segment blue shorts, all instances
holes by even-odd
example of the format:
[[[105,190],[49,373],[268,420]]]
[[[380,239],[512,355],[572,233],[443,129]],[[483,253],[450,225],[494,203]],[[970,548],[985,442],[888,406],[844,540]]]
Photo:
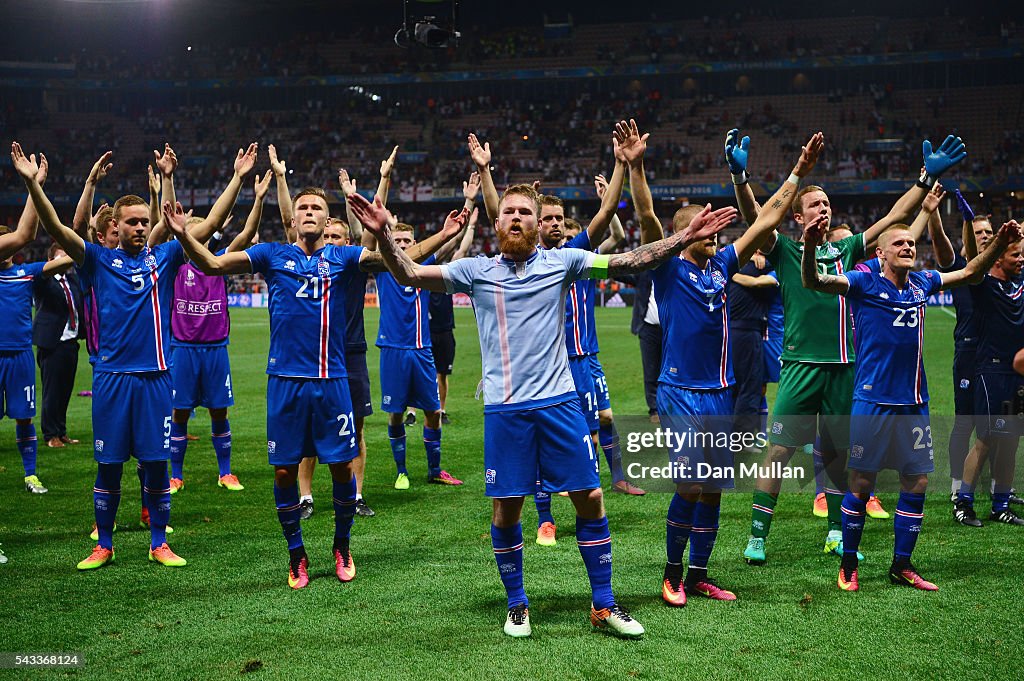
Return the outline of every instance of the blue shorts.
[[[0,351],[0,418],[5,414],[12,419],[28,419],[34,417],[36,413],[35,398],[36,380],[35,362],[31,348],[18,351]]]
[[[484,437],[485,492],[487,496],[500,498],[534,495],[540,478],[541,491],[549,493],[600,488],[599,461],[577,400],[573,398],[565,402],[539,408],[520,411],[484,412]]]
[[[370,383],[365,350],[345,351],[345,362],[348,384],[353,411],[356,418],[364,418],[372,414],[372,398],[370,390]]]
[[[164,461],[170,458],[170,440],[172,383],[169,370],[143,373],[120,373],[96,372],[93,379],[92,419],[94,442],[94,458],[99,463],[106,464],[125,463],[133,456],[139,461]]]
[[[172,405],[174,409],[187,410],[200,406],[210,409],[220,409],[229,407],[234,405],[228,350],[226,346],[212,347],[200,347],[174,346],[170,368],[173,390]]]
[[[954,408],[955,415],[970,415],[975,413],[975,366],[976,352],[972,350],[965,350],[955,349],[953,362]]]
[[[780,359],[783,349],[783,334],[781,329],[774,332],[774,334],[770,328],[765,334],[763,341],[764,383],[778,383],[780,378],[781,363]]]
[[[321,464],[349,462],[359,454],[347,379],[317,379],[268,376],[267,397],[267,431],[269,464],[276,466],[298,465],[302,458],[316,456]]]
[[[611,408],[610,401],[610,396],[606,377],[597,355],[595,354],[589,356],[591,361],[591,371],[595,388],[597,408],[599,412],[607,410]]]
[[[1020,399],[1019,395],[1024,388],[1024,377],[1014,374],[981,373],[975,376],[975,426],[977,437],[989,445],[992,438],[1019,437],[1022,433],[1021,420],[1016,414],[1015,403]]]
[[[380,365],[382,400],[382,411],[389,413],[403,413],[406,407],[418,408],[424,411],[440,411],[440,403],[436,372],[432,352],[429,348],[415,349],[403,349],[387,347],[380,347]]]
[[[729,445],[732,435],[733,396],[731,388],[708,390],[692,390],[659,383],[657,390],[657,406],[662,428],[674,434],[676,444],[668,450],[669,463],[676,465],[673,478],[677,482],[701,483],[707,488],[732,489],[735,485],[733,472],[734,455]]]
[[[582,355],[569,358],[569,366],[585,421],[590,432],[596,432],[599,428],[599,421],[597,403],[597,393],[591,368],[590,356]]]
[[[903,475],[919,475],[934,471],[934,455],[928,405],[882,405],[854,398],[852,402],[850,425],[850,449],[848,463],[848,469],[866,472],[877,472],[883,469],[895,470]]]

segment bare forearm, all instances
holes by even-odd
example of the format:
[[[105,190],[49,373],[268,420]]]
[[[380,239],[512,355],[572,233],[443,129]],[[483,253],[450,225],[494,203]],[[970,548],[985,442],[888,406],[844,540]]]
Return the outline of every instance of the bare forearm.
[[[818,269],[816,256],[816,246],[812,248],[805,246],[801,262],[801,276],[803,287],[836,295],[845,294],[849,289],[848,280],[842,276],[822,274]]]
[[[620,254],[614,254],[609,257],[609,264],[608,273],[610,277],[639,273],[645,270],[655,268],[663,262],[683,251],[691,242],[685,238],[685,232],[681,231],[668,238],[655,241],[641,246],[631,251]]]
[[[349,227],[350,242],[353,244],[359,244],[362,242],[363,228],[362,224],[356,217],[347,200],[345,202],[347,223]]]
[[[475,235],[475,231],[474,226],[470,225],[464,231],[458,247],[452,257],[452,262],[468,256],[474,241]]]
[[[185,233],[176,235],[177,240],[181,243],[183,249],[189,258],[203,273],[211,275],[222,274],[218,265],[217,257],[212,253],[187,230]]]
[[[497,190],[494,184],[489,165],[478,166],[477,168],[481,178],[481,186],[486,214],[492,224],[495,222],[498,216],[500,202]]]
[[[420,242],[414,244],[405,252],[410,259],[416,262],[422,262],[431,256],[436,254],[440,260],[440,249],[447,244],[454,241],[459,235],[459,231],[450,236],[446,236],[443,230]]]
[[[71,257],[78,263],[83,262],[85,253],[85,243],[81,236],[62,224],[52,204],[46,196],[38,181],[33,178],[25,181],[32,201],[47,232],[64,250]]]
[[[0,235],[0,260],[5,260],[13,256],[16,252],[35,239],[39,220],[33,202],[30,196],[27,200],[15,231],[8,234]]]
[[[999,257],[1008,248],[1008,240],[998,237],[991,240],[984,251],[969,261],[963,271],[964,279],[964,283],[975,284],[981,282],[984,277],[985,273],[989,271]]]
[[[932,242],[937,265],[941,268],[949,267],[953,262],[955,258],[955,253],[950,240],[944,230],[941,218],[937,211],[931,214],[928,223],[929,234]]]
[[[640,224],[642,244],[649,244],[661,240],[664,236],[663,228],[654,211],[653,200],[642,163],[639,163],[630,167],[631,190],[635,213]]]
[[[778,287],[778,281],[769,275],[753,276],[737,273],[732,276],[732,281],[742,286],[749,288],[773,288]]]
[[[262,214],[262,208],[263,202],[262,198],[257,198],[247,218],[246,222],[242,231],[235,237],[227,248],[227,252],[232,252],[244,250],[252,241],[260,225]]]
[[[390,176],[385,176],[381,175],[378,186],[376,191],[375,196],[380,197],[382,204],[386,207],[390,186]]]
[[[294,243],[296,239],[295,229],[292,225],[292,203],[285,175],[281,174],[275,174],[276,189],[278,205],[285,233],[287,243]]]
[[[962,237],[965,252],[965,256],[968,261],[974,259],[978,254],[978,249],[976,236],[973,229],[973,223],[967,220],[963,220]]]
[[[919,210],[929,190],[915,185],[897,200],[890,212],[880,220],[864,231],[864,245],[870,247],[881,234],[892,225],[906,221],[910,216]]]
[[[94,200],[95,188],[95,184],[87,179],[82,194],[77,205],[72,224],[72,229],[85,239],[88,233],[89,223],[92,216],[92,207]],[[152,196],[150,209],[152,213]]]
[[[416,264],[410,256],[395,244],[390,227],[386,227],[378,240],[379,252],[387,269],[391,272],[398,282],[403,285],[417,285],[418,281],[415,276]],[[410,250],[416,247],[412,246]]]
[[[734,185],[734,191],[737,202],[737,205],[741,215],[748,226],[753,225],[757,218],[760,208],[749,185],[749,181],[739,185]]]
[[[194,235],[197,240],[205,241],[215,232],[222,228],[224,223],[234,206],[241,188],[241,176],[235,173],[224,191],[218,198],[211,209],[209,214],[203,222],[193,228]]]
[[[625,172],[625,164],[617,161],[607,188],[603,196],[599,210],[588,227],[588,234],[592,244],[602,241],[613,217],[615,217],[621,194]]]

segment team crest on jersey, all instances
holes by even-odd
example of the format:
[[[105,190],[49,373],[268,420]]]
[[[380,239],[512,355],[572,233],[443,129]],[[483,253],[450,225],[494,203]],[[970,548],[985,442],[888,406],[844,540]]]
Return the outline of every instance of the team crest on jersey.
[[[726,284],[724,276],[721,272],[717,270],[713,270],[711,276],[713,282],[717,288],[724,288]]]
[[[318,275],[324,277],[330,276],[330,264],[325,260],[321,258],[318,262],[317,269]]]
[[[123,268],[123,262],[120,258],[116,258],[112,260],[111,265],[113,267],[119,269]]]
[[[144,259],[144,265],[151,269],[155,269],[157,266],[157,261],[155,256],[149,253]]]
[[[493,469],[486,469],[485,474],[485,480],[486,484],[494,484],[496,479],[496,471]]]
[[[817,256],[827,258],[835,258],[839,256],[839,250],[831,243],[827,243],[820,246],[819,247]]]
[[[924,294],[923,290],[918,287],[911,285],[911,290],[912,296],[915,301],[920,301],[924,299]]]
[[[284,265],[284,268],[288,270],[293,271],[295,270],[296,264],[293,260],[287,260]]]

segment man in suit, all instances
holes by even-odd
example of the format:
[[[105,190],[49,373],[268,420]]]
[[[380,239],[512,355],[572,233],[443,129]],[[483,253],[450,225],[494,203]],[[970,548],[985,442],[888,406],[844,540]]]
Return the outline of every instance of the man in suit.
[[[656,405],[656,395],[658,378],[661,369],[662,351],[662,332],[657,306],[653,296],[653,275],[649,270],[634,276],[616,277],[617,280],[634,286],[636,291],[632,311],[631,330],[632,334],[638,336],[643,369],[645,396],[651,421],[655,423],[659,422]]]
[[[33,325],[33,344],[37,346],[37,362],[41,370],[42,392],[42,412],[41,421],[44,439],[49,447],[63,447],[67,444],[77,444],[80,440],[68,438],[66,427],[66,416],[77,370],[79,351],[79,339],[84,337],[82,330],[83,311],[81,286],[77,274],[72,270],[66,273],[36,279],[34,290],[36,313]],[[48,260],[64,257],[64,251],[55,243],[49,249]]]

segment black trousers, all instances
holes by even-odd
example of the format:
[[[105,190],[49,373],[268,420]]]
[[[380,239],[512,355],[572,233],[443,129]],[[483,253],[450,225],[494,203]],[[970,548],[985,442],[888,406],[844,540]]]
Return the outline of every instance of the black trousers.
[[[650,416],[657,413],[657,394],[658,378],[661,372],[662,356],[662,326],[650,324],[643,322],[638,335],[642,362],[645,397]]]
[[[66,425],[67,411],[74,385],[79,355],[79,342],[74,340],[60,342],[52,349],[37,348],[37,362],[41,372],[42,392],[41,426],[44,440],[67,436]]]
[[[760,431],[760,410],[764,377],[763,342],[761,329],[734,327],[729,329],[732,352],[732,361],[735,381],[734,390],[734,408],[735,418],[734,431],[741,432],[756,433]]]

